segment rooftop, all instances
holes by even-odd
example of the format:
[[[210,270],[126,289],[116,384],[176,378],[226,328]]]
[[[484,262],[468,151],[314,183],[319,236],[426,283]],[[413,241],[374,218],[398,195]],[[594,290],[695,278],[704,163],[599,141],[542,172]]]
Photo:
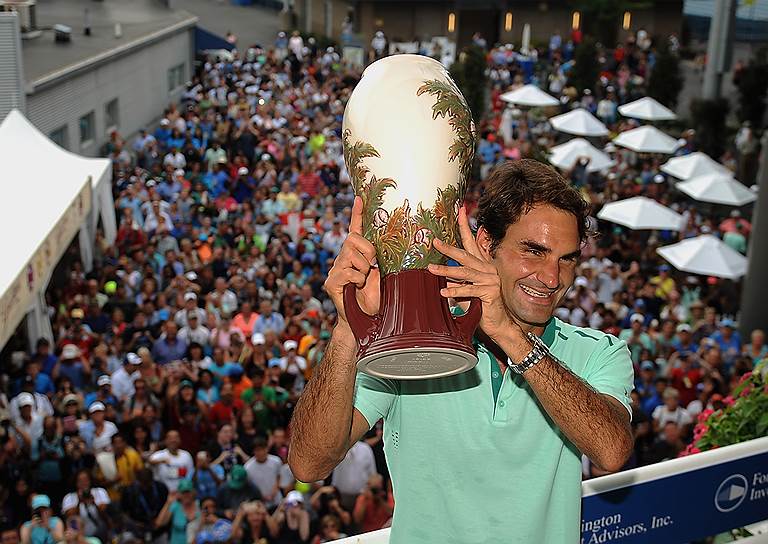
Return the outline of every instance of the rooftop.
[[[143,41],[158,37],[173,29],[193,26],[197,21],[196,17],[181,9],[169,9],[158,0],[37,0],[37,28],[44,31],[39,37],[22,40],[22,53],[25,78],[28,86],[38,87],[78,68],[113,56],[117,51],[129,49]],[[52,27],[58,23],[72,28],[71,43],[55,43]],[[86,8],[90,22],[91,36],[85,36]],[[123,35],[119,38],[115,38],[115,23],[120,23]]]

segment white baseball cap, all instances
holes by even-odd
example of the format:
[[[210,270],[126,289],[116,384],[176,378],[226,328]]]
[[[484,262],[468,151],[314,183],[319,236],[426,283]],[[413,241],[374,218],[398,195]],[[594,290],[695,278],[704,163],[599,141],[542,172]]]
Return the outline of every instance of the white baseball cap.
[[[23,392],[18,395],[18,404],[19,408],[26,406],[34,406],[34,398],[32,394],[27,392]]]
[[[249,172],[248,168],[243,166],[238,169],[238,174],[239,176],[248,175],[249,173]]]
[[[77,493],[70,493],[65,496],[63,500],[61,509],[62,513],[64,513],[70,510],[77,508],[79,503]]]
[[[297,349],[298,345],[296,341],[292,340],[286,340],[283,345],[284,349],[287,351],[293,350]]]
[[[197,300],[197,295],[193,292],[186,292],[184,296],[184,301]]]
[[[68,344],[63,347],[61,355],[61,359],[74,359],[80,356],[80,350],[76,345],[72,344]]]
[[[134,365],[138,365],[142,364],[142,359],[136,353],[130,352],[126,355],[126,361],[131,364]]]
[[[254,333],[251,338],[251,341],[253,345],[261,345],[265,344],[265,338],[263,334],[261,333]]]
[[[644,323],[645,319],[643,315],[638,313],[635,313],[630,316],[630,323],[638,322],[640,323]]]
[[[100,376],[97,381],[97,385],[100,387],[106,385],[111,385],[111,381],[110,376],[105,374],[105,375]]]
[[[88,410],[90,414],[92,414],[99,411],[105,411],[105,406],[102,402],[98,401],[94,401],[90,406]]]

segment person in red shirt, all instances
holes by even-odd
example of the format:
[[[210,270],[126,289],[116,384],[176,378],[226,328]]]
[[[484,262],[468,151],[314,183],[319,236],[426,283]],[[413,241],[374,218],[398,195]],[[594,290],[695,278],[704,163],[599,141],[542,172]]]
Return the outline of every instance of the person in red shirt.
[[[370,476],[365,489],[356,499],[353,511],[353,517],[354,521],[360,528],[362,533],[369,532],[383,528],[385,524],[392,516],[393,509],[388,500],[388,494],[383,482],[383,477],[377,473]]]
[[[671,384],[679,393],[679,402],[681,406],[685,407],[697,397],[696,385],[702,380],[701,372],[698,368],[694,368],[692,359],[694,355],[687,351],[674,353],[669,362],[671,369],[669,375]],[[674,367],[675,359],[679,360],[679,366]]]
[[[243,407],[243,401],[234,397],[232,385],[229,383],[224,383],[221,388],[220,395],[220,400],[215,403],[212,407],[209,414],[211,425],[217,428],[226,423],[234,423],[237,416]]]
[[[322,184],[322,180],[314,169],[314,164],[309,161],[303,166],[301,174],[298,177],[297,182],[300,194],[306,194],[314,198],[318,193]]]
[[[243,301],[240,307],[240,313],[236,314],[232,322],[232,325],[240,330],[247,339],[251,338],[256,320],[259,317],[257,313],[253,312],[251,303],[248,301]]]

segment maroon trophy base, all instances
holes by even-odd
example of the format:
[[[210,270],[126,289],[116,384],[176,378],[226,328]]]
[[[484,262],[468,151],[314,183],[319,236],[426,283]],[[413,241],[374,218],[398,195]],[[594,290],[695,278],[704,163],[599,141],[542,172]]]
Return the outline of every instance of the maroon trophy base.
[[[481,305],[479,300],[473,299],[466,314],[458,317],[452,315],[446,298],[440,295],[440,289],[446,286],[446,279],[421,268],[385,275],[381,285],[380,313],[373,317],[363,312],[356,300],[354,284],[347,285],[344,294],[345,311],[351,327],[358,341],[358,369],[374,376],[392,379],[422,379],[442,377],[457,374],[473,368],[478,361],[472,343],[472,337],[481,317]]]

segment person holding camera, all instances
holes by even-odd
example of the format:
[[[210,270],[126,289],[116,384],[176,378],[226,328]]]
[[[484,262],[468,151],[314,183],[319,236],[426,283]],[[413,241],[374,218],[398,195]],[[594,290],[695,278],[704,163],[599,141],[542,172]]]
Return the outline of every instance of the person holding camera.
[[[31,503],[32,516],[31,520],[26,522],[22,525],[20,534],[22,544],[53,544],[60,541],[63,537],[64,533],[63,523],[61,519],[52,515],[50,499],[47,495],[38,494],[33,497]]]
[[[111,523],[108,511],[111,501],[106,490],[100,487],[93,487],[90,472],[86,469],[78,472],[75,479],[76,490],[64,496],[62,502],[61,513],[68,518],[72,515],[78,516],[82,521],[82,533],[88,537],[97,537],[103,542],[107,541]]]
[[[258,500],[242,503],[238,509],[232,527],[232,542],[235,544],[272,544],[279,533],[280,529],[275,520],[268,512],[263,502]]]
[[[309,514],[305,508],[303,495],[298,491],[295,490],[288,493],[284,500],[282,501],[273,514],[273,518],[279,529],[278,535],[275,541],[278,544],[294,544],[308,542],[310,535],[310,523]]]
[[[326,516],[331,516],[336,518],[339,522],[338,530],[347,529],[352,526],[352,515],[349,511],[345,510],[341,503],[341,495],[339,491],[336,487],[331,485],[319,487],[310,499],[310,507],[317,513],[317,517],[321,520],[320,526],[322,531],[323,523],[322,519]]]

